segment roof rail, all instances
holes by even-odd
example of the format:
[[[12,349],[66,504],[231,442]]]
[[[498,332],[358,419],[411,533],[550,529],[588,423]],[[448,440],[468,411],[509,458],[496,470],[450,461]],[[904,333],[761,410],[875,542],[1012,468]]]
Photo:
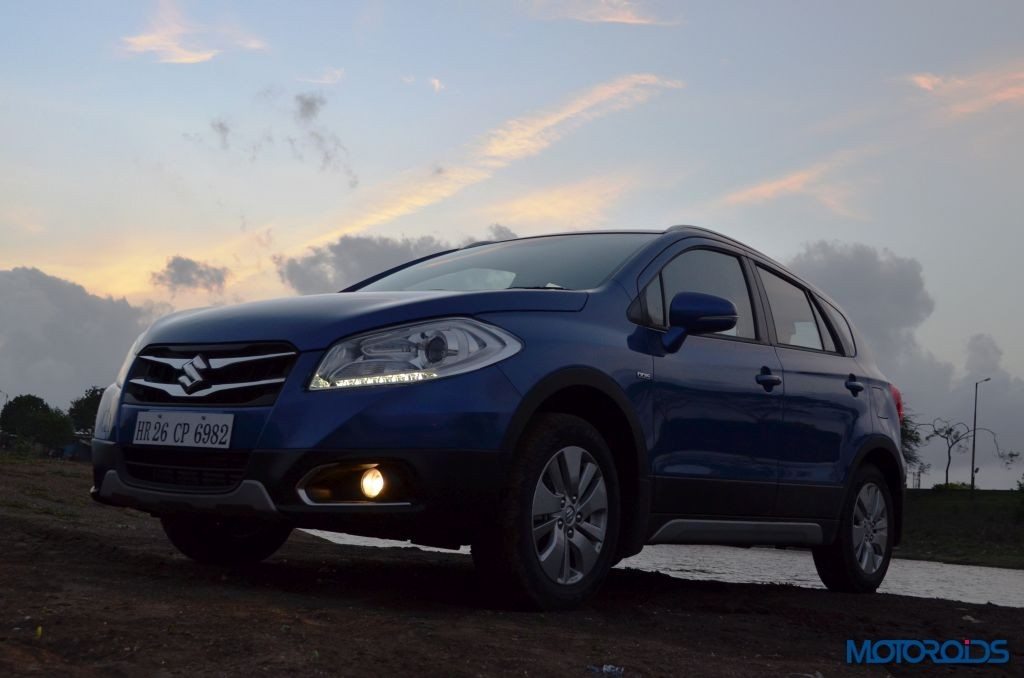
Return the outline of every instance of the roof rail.
[[[749,246],[731,237],[710,229],[704,227],[689,225],[674,225],[665,230],[666,233],[687,230],[703,232],[741,246],[750,250]]]
[[[489,240],[487,241],[477,241],[471,242],[457,249],[461,250],[468,249],[484,245],[493,244],[498,241]]]

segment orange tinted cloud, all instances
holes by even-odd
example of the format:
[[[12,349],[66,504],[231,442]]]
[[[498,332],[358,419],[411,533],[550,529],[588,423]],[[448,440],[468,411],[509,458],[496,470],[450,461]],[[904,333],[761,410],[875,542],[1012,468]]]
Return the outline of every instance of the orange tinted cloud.
[[[480,141],[473,145],[462,159],[452,165],[409,172],[389,184],[370,190],[361,207],[338,227],[308,242],[304,246],[315,246],[334,241],[341,236],[394,220],[451,197],[468,187],[487,180],[499,170],[518,160],[537,155],[583,124],[614,112],[634,107],[648,100],[661,90],[683,87],[681,82],[649,74],[632,74],[598,85],[550,110],[510,120],[485,135]]]
[[[507,201],[495,203],[484,210],[485,220],[500,223],[520,232],[523,227],[537,227],[544,230],[555,228],[594,228],[603,222],[605,213],[634,182],[633,178],[621,176],[591,178],[577,182],[530,192]]]
[[[730,205],[763,202],[783,196],[807,192],[808,188],[828,170],[828,165],[820,164],[793,172],[778,178],[769,180],[732,192],[725,196],[724,201]]]
[[[807,196],[837,215],[850,218],[857,218],[858,214],[848,202],[853,192],[848,185],[834,178],[835,171],[863,153],[859,152],[840,152],[823,161],[778,177],[766,180],[726,194],[720,201],[727,205],[742,205],[762,203],[789,196]]]
[[[205,33],[209,39],[211,33],[216,38],[239,48],[249,50],[261,50],[267,47],[261,39],[248,35],[234,27],[213,31],[208,30],[188,24],[172,0],[161,0],[148,32],[133,36],[124,37],[122,40],[125,50],[135,53],[153,53],[161,63],[190,64],[206,62],[218,55],[222,49],[198,45],[198,36]]]
[[[638,25],[674,25],[677,21],[666,21],[658,18],[643,9],[640,3],[633,0],[531,0],[525,3],[528,13],[537,18],[551,20],[558,19],[573,20],[591,23],[612,23]]]
[[[929,73],[913,74],[907,78],[914,86],[938,99],[952,115],[960,117],[983,112],[1003,104],[1024,101],[1024,69],[1007,69],[1009,70],[986,71],[960,77],[945,77]]]

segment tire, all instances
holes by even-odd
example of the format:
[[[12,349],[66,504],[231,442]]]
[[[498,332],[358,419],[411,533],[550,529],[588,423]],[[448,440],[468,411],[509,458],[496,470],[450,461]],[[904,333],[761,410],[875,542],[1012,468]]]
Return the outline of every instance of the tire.
[[[873,593],[883,581],[891,559],[895,532],[893,502],[889,488],[882,473],[873,465],[865,465],[857,471],[851,490],[843,507],[836,538],[833,544],[814,548],[812,552],[816,568],[821,580],[829,590],[838,592]]]
[[[222,518],[199,516],[166,516],[161,518],[161,524],[169,540],[182,554],[202,564],[228,566],[258,563],[273,555],[284,543],[290,534],[291,526],[244,518]]]
[[[540,414],[523,436],[514,458],[494,516],[483,527],[472,548],[474,562],[485,591],[500,602],[537,609],[564,609],[575,607],[596,592],[614,562],[620,525],[619,486],[611,451],[597,430],[582,418],[562,414]]]

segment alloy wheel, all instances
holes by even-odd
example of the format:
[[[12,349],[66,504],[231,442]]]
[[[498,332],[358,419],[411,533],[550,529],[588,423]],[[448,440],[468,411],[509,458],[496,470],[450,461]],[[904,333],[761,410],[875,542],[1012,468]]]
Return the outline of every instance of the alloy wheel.
[[[862,486],[857,496],[853,509],[852,538],[855,558],[861,570],[866,574],[873,574],[881,567],[887,551],[888,537],[888,514],[885,496],[882,491],[876,484],[869,482]]]
[[[570,446],[561,449],[552,456],[541,473],[534,492],[532,507],[533,542],[541,568],[549,578],[559,584],[570,585],[577,583],[592,571],[604,546],[608,519],[608,499],[606,483],[600,468],[593,456],[580,446]]]

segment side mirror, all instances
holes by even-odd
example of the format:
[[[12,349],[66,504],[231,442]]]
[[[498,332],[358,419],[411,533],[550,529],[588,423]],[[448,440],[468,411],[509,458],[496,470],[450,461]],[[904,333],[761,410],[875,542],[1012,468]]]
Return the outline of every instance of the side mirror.
[[[725,331],[735,327],[738,319],[736,308],[732,302],[720,297],[699,293],[684,292],[676,295],[671,301],[669,311],[669,328],[663,339],[664,348],[670,352],[678,351],[687,334],[703,334]]]

